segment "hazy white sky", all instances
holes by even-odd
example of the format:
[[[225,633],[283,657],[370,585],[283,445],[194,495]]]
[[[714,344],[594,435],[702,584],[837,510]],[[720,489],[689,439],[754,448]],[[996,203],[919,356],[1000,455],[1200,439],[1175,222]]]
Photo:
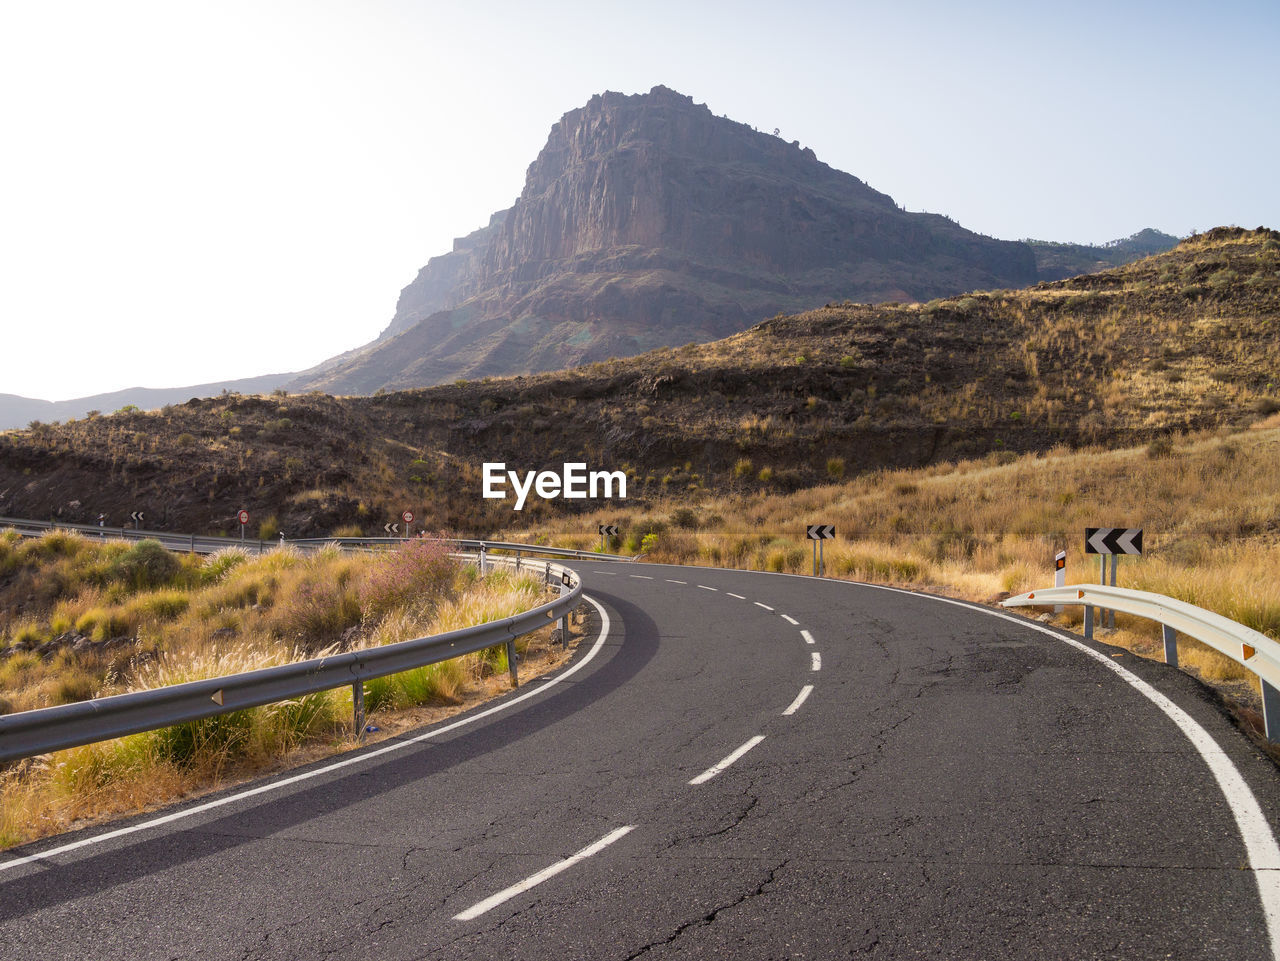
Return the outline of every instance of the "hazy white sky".
[[[730,117],[812,147],[826,163],[855,174],[910,209],[942,212],[989,236],[1101,242],[1150,226],[1178,234],[1226,223],[1280,227],[1275,157],[1280,153],[1280,5],[1273,0],[1199,2],[805,2],[491,2],[469,5],[402,0],[0,1],[0,392],[57,400],[131,386],[175,386],[303,368],[374,338],[392,317],[398,292],[425,262],[518,197],[526,171],[556,119],[605,89],[636,93],[663,83]]]

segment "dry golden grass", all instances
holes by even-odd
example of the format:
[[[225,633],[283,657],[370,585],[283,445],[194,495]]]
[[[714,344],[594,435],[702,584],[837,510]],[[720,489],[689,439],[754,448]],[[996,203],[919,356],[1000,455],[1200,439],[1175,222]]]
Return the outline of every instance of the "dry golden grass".
[[[307,556],[279,549],[259,559],[225,553],[185,569],[194,582],[186,592],[174,587],[128,593],[89,584],[56,603],[49,617],[83,619],[96,610],[127,621],[143,640],[108,650],[101,646],[42,657],[32,652],[12,653],[0,663],[0,681],[11,704],[34,707],[124,690],[144,689],[276,665],[334,650],[333,629],[347,621],[326,612],[348,608],[352,597],[384,603],[397,596],[406,570],[403,557],[352,556],[331,549]],[[7,767],[0,775],[0,847],[11,846],[85,822],[130,813],[347,748],[351,742],[352,692],[344,688],[166,729],[75,748]],[[449,562],[447,584],[435,575],[413,582],[414,592],[369,621],[356,606],[354,645],[390,643],[507,617],[543,602],[542,583],[500,570],[483,577]],[[505,648],[498,648],[367,683],[366,707],[377,726],[403,727],[392,712],[456,711],[509,688]],[[518,642],[525,679],[568,657],[558,646],[552,650],[547,629]],[[13,635],[48,637],[49,626],[27,617]],[[99,544],[72,544],[76,554],[91,554]]]

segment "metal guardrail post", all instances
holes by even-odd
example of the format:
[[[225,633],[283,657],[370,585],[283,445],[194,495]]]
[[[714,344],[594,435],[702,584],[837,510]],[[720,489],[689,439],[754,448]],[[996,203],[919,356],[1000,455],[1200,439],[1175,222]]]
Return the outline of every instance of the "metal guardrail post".
[[[1171,626],[1162,624],[1162,635],[1164,650],[1165,662],[1172,666],[1177,667],[1178,663],[1177,642],[1176,644],[1177,632]]]
[[[1087,604],[1084,608],[1084,638],[1091,641],[1094,637],[1094,607]]]
[[[363,680],[359,680],[352,685],[353,697],[354,739],[361,742],[364,738],[365,726],[365,708],[364,703]]]
[[[506,650],[508,662],[509,673],[513,687],[518,688],[519,684],[517,664],[518,666],[518,657],[514,639],[511,639],[506,642]]]
[[[1280,741],[1280,692],[1265,679],[1259,678],[1261,684],[1262,694],[1264,729],[1266,738],[1270,742]]]

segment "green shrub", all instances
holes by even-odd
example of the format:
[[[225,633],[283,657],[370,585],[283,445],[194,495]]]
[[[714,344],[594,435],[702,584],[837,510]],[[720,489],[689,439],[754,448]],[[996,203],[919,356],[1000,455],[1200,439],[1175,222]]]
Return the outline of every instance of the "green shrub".
[[[181,561],[154,538],[139,541],[114,561],[114,579],[135,589],[154,588],[171,584],[181,570]]]
[[[671,523],[677,527],[683,529],[696,529],[699,525],[698,517],[695,511],[688,507],[680,507],[671,514]]]

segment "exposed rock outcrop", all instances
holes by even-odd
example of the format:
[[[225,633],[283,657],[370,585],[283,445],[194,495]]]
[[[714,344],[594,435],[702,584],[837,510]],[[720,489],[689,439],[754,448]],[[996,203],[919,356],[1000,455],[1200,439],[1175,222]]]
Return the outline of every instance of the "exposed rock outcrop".
[[[766,317],[831,301],[925,300],[972,289],[1019,286],[1036,280],[1035,258],[1027,245],[979,236],[938,215],[907,212],[859,179],[820,162],[813,151],[720,116],[663,86],[643,95],[601,94],[559,120],[528,172],[523,192],[512,209],[495,214],[487,227],[455,242],[454,251],[432,259],[400,296],[396,316],[376,343],[309,372],[293,385],[347,394],[426,385],[463,377],[542,371],[662,346],[709,340],[744,329]]]

